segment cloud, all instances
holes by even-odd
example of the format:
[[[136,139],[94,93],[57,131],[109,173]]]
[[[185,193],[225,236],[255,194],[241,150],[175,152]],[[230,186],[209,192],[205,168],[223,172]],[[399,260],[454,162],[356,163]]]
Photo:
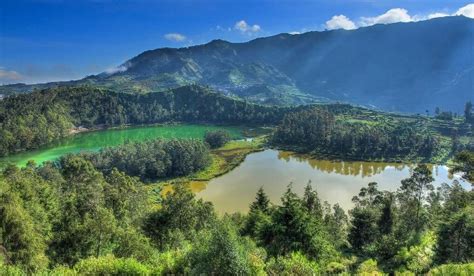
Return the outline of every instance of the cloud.
[[[9,70],[7,70],[2,67],[0,67],[0,81],[9,83],[21,80],[23,77],[22,75],[15,71]]]
[[[459,9],[455,14],[456,15],[462,15],[467,17],[472,18],[474,19],[474,4],[469,4]]]
[[[250,34],[250,35],[258,32],[262,29],[261,28],[260,26],[256,24],[252,25],[247,24],[247,22],[243,20],[239,20],[241,21],[236,22],[233,29],[238,30],[242,33],[246,34]]]
[[[325,26],[327,30],[343,29],[347,30],[351,30],[356,29],[356,26],[354,22],[353,22],[348,18],[344,15],[336,15],[326,22]]]
[[[371,26],[377,24],[388,24],[402,22],[414,22],[449,16],[465,16],[470,18],[474,18],[474,4],[468,4],[465,6],[460,8],[454,13],[438,12],[434,12],[430,14],[421,15],[419,14],[411,16],[407,10],[402,8],[393,8],[382,14],[372,17],[361,17],[356,24],[344,15],[336,15],[326,22],[324,27],[328,30],[341,29],[352,30],[361,27]]]
[[[186,36],[183,35],[178,33],[169,33],[164,35],[165,39],[175,42],[181,42],[186,40]]]
[[[436,13],[429,14],[426,18],[427,19],[439,18],[444,17],[450,16],[449,14],[440,12],[436,12]],[[425,20],[425,18],[423,18],[420,20]]]
[[[409,15],[407,10],[406,9],[398,8],[393,8],[395,9],[391,9],[385,13],[378,16],[372,17],[363,17],[362,16],[360,25],[365,26],[369,26],[377,24],[388,24],[400,22],[409,22],[413,21],[412,17]]]
[[[121,72],[125,72],[128,68],[127,66],[123,65],[116,67],[112,67],[105,70],[105,73],[109,74],[113,74]]]

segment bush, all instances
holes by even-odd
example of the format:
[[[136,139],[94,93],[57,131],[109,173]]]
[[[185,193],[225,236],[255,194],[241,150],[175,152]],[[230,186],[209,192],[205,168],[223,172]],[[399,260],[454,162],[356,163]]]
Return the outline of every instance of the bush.
[[[143,264],[139,263],[137,260],[130,258],[117,258],[111,255],[101,257],[97,258],[89,258],[81,261],[74,266],[74,270],[75,270],[81,275],[146,275],[150,273],[149,268]]]
[[[268,264],[267,269],[267,275],[300,275],[304,276],[309,275],[315,275],[319,274],[319,268],[318,264],[312,261],[308,260],[306,256],[299,252],[294,252],[285,257],[281,256],[276,259],[272,259]]]
[[[222,130],[217,130],[215,131],[207,131],[205,134],[204,139],[207,144],[212,148],[218,148],[224,145],[228,142],[230,141],[230,136],[229,132]]]
[[[383,275],[383,274],[378,268],[377,261],[373,259],[368,259],[360,264],[356,272],[359,275]]]
[[[432,269],[428,272],[428,275],[432,276],[441,275],[459,275],[463,276],[474,275],[474,262],[470,262],[472,263],[462,264],[450,264],[442,265]]]
[[[331,262],[326,266],[325,273],[328,274],[340,274],[347,271],[347,269],[345,265],[341,263],[337,262]]]
[[[397,262],[406,267],[408,270],[418,274],[426,272],[432,264],[434,255],[435,255],[434,249],[436,242],[436,235],[432,232],[428,232],[422,235],[420,244],[416,244],[410,247],[403,247],[400,251],[395,258],[397,259]]]

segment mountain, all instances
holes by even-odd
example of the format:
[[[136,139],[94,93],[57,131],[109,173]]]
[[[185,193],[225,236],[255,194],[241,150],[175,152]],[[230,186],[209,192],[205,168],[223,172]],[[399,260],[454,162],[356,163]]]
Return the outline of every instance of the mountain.
[[[376,25],[349,31],[339,30],[306,33],[297,35],[283,34],[257,39],[244,43],[232,43],[221,40],[214,40],[207,44],[184,48],[163,48],[144,52],[122,64],[114,73],[103,73],[77,81],[36,85],[13,85],[0,87],[0,93],[22,92],[57,85],[82,85],[87,84],[105,87],[124,93],[145,93],[165,90],[192,83],[210,86],[227,95],[245,98],[251,101],[270,104],[299,104],[322,101],[342,101],[391,111],[412,112],[423,112],[439,107],[443,110],[461,111],[466,101],[474,99],[474,20],[460,16],[456,16],[409,23],[399,23],[387,25]]]

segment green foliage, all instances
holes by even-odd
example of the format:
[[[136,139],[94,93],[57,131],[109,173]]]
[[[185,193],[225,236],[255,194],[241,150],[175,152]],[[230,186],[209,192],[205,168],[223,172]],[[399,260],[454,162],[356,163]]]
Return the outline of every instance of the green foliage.
[[[407,157],[412,157],[430,160],[436,153],[439,143],[436,137],[426,128],[412,122],[394,122],[390,124],[364,124],[342,120],[337,120],[336,116],[325,107],[320,107],[291,113],[285,116],[272,137],[272,144],[287,147],[296,147],[306,152],[310,152],[337,157],[362,160],[369,159],[403,159]]]
[[[427,232],[423,234],[419,243],[410,247],[403,247],[399,252],[396,257],[398,263],[410,271],[417,274],[426,273],[432,265],[433,263],[435,253],[436,237],[433,232]]]
[[[195,275],[200,274],[212,275],[213,274],[238,275],[260,274],[263,270],[263,266],[260,261],[255,261],[256,254],[252,255],[253,259],[252,262],[253,266],[251,268],[251,255],[256,249],[252,243],[242,240],[237,231],[230,222],[224,220],[223,222],[214,226],[212,230],[201,234],[197,242],[190,253],[189,260],[191,269],[190,273]]]
[[[320,273],[320,269],[317,263],[308,259],[305,255],[300,252],[293,252],[287,256],[281,256],[275,259],[271,259],[267,267],[266,271],[268,275],[296,275],[301,276],[312,275],[316,275]]]
[[[103,257],[95,258],[95,257],[82,260],[74,266],[74,270],[80,275],[142,275],[146,275],[150,274],[150,269],[145,265],[132,258],[116,258],[111,255],[101,256]]]
[[[334,248],[327,238],[327,233],[322,224],[322,221],[313,216],[303,204],[303,201],[291,190],[291,183],[287,190],[281,199],[283,204],[276,208],[271,217],[271,223],[266,225],[261,234],[261,240],[266,247],[269,253],[274,256],[288,254],[292,252],[299,251],[321,262],[329,261],[336,253]]]
[[[369,260],[366,260],[359,265],[356,271],[357,275],[383,275],[383,273],[379,270],[378,265],[376,260],[372,259],[367,259]]]
[[[463,174],[463,178],[468,181],[472,183],[474,183],[474,152],[465,151],[456,155],[454,159],[455,164],[451,171],[453,173],[461,172]]]
[[[212,148],[218,148],[224,145],[228,142],[230,141],[230,136],[229,132],[222,130],[217,130],[215,131],[209,131],[205,133],[204,139],[207,144]]]
[[[222,96],[208,89],[197,86],[187,86],[160,93],[150,93],[146,95],[130,95],[84,86],[79,87],[63,87],[53,88],[29,94],[10,97],[0,101],[0,157],[19,151],[37,148],[45,144],[66,136],[74,126],[89,127],[152,124],[168,122],[206,122],[236,124],[256,124],[275,123],[279,121],[286,109],[255,105]]]
[[[161,208],[149,214],[144,221],[143,229],[147,234],[159,248],[177,248],[183,240],[193,240],[201,231],[211,226],[216,217],[212,204],[201,200],[196,200],[194,194],[183,184],[175,184],[173,192],[168,193],[161,203]]]
[[[473,275],[474,273],[474,263],[470,262],[472,263],[462,264],[447,264],[436,267],[430,270],[427,275],[432,276],[456,275],[462,276],[466,276]]]
[[[440,263],[456,262],[468,262],[474,260],[474,210],[473,205],[474,201],[471,200],[470,206],[468,206],[446,217],[440,225],[438,230],[439,242],[437,248],[437,258]]]
[[[95,167],[107,175],[115,168],[131,176],[136,176],[145,181],[154,181],[161,178],[184,176],[203,169],[209,165],[211,161],[209,150],[202,141],[190,139],[168,140],[158,139],[140,143],[129,143],[116,147],[103,149],[96,153],[86,153],[82,154],[83,158],[90,160]]]

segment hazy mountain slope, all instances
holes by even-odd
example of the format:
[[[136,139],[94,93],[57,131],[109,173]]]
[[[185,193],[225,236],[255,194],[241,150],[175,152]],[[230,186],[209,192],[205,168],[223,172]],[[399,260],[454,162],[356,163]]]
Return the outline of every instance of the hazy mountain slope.
[[[321,100],[343,101],[395,111],[423,112],[427,109],[432,110],[437,106],[446,109],[461,111],[466,100],[474,100],[474,20],[463,17],[445,17],[421,22],[380,25],[349,31],[342,30],[319,32],[311,32],[299,35],[282,34],[265,38],[261,38],[245,43],[232,43],[220,40],[216,40],[204,45],[177,49],[166,48],[147,51],[122,64],[121,71],[111,74],[99,74],[74,83],[99,85],[130,93],[143,93],[168,89],[190,83],[199,83],[217,88],[226,94],[233,94],[253,101],[277,104],[295,104]]]

